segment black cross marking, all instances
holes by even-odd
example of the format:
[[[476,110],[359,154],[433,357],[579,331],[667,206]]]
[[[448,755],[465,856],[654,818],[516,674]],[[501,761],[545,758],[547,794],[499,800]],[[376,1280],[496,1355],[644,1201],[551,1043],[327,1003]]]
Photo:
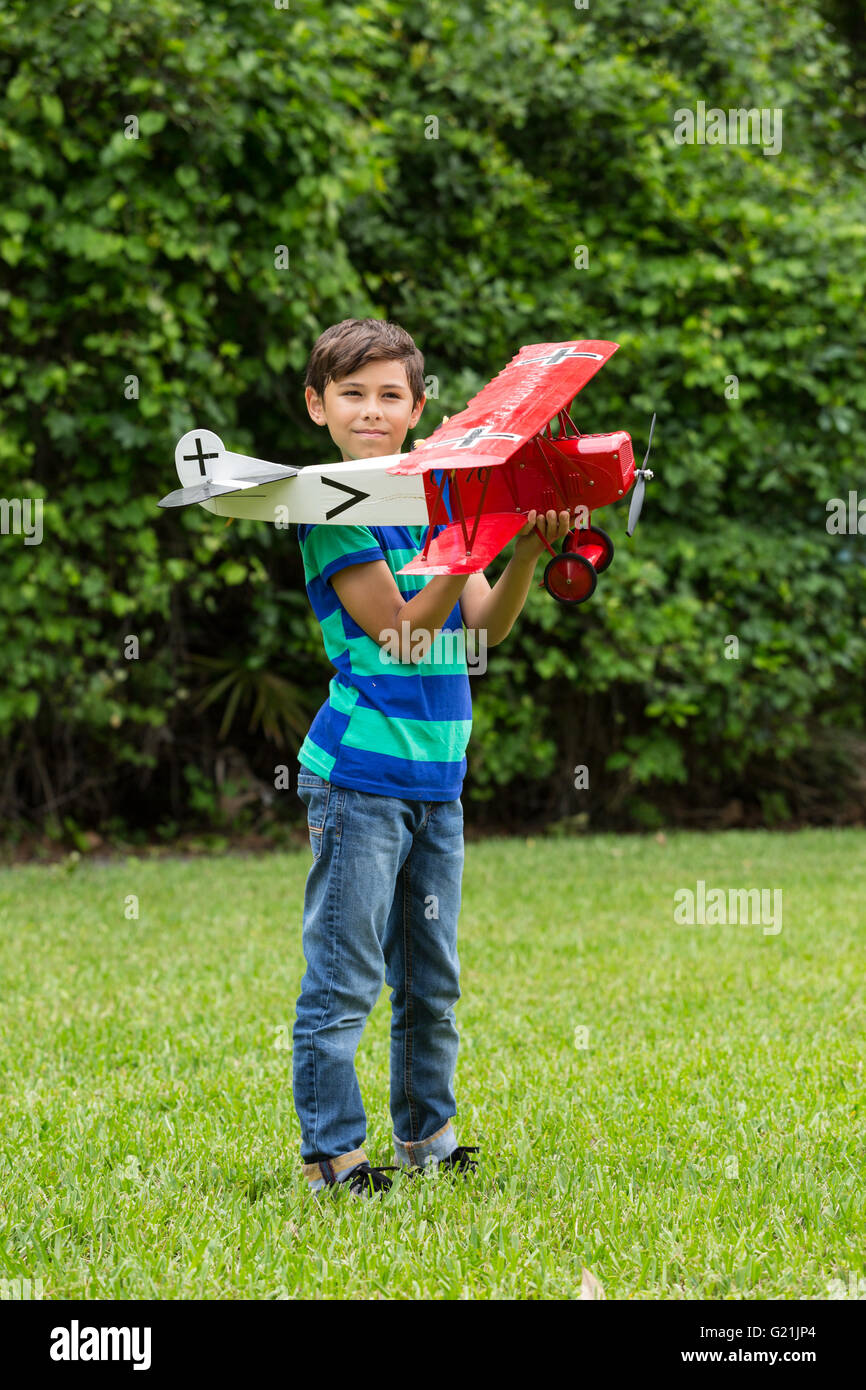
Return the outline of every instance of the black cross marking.
[[[215,459],[219,457],[218,452],[204,454],[201,439],[197,436],[195,442],[197,452],[191,455],[183,456],[183,461],[191,461],[195,460],[199,463],[200,471],[202,477],[208,477],[204,464],[205,459]]]
[[[558,348],[552,353],[545,357],[532,359],[521,359],[516,365],[521,366],[529,363],[546,365],[556,365],[567,359],[587,358],[597,360],[604,360],[604,355],[599,353],[591,352],[575,351],[570,348]]]
[[[371,495],[345,483],[322,476],[321,480],[323,484],[338,488],[352,495],[340,504],[324,514],[327,521]]]
[[[442,444],[446,444],[450,447],[459,448],[468,448],[479,439],[485,440],[497,438],[515,440],[521,439],[520,435],[513,433],[500,433],[489,431],[487,425],[471,429],[467,434],[456,440],[450,439],[433,440],[429,441],[430,447],[437,447]]]

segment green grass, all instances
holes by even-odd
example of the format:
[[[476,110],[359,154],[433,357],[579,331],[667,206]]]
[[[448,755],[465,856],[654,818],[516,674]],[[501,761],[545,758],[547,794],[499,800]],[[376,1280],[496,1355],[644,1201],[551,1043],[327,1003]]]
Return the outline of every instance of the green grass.
[[[389,1195],[366,1202],[312,1200],[303,1179],[291,1085],[291,1030],[302,971],[301,914],[308,855],[17,868],[0,872],[0,945],[3,1145],[0,1160],[0,1277],[42,1279],[44,1298],[420,1298],[573,1299],[584,1267],[617,1299],[826,1298],[829,1281],[866,1275],[863,1165],[863,918],[866,899],[866,833],[816,830],[789,834],[743,833],[489,841],[467,845],[460,941],[462,997],[456,1009],[462,1041],[456,1079],[458,1142],[481,1145],[481,1171],[468,1181],[448,1173],[398,1180]],[[700,879],[709,886],[783,888],[783,926],[775,936],[758,925],[677,926],[672,895]],[[369,1124],[366,1148],[373,1163],[393,1163],[388,1088],[389,993],[384,988],[360,1043],[358,1071]],[[139,920],[123,915],[129,894],[139,896]]]

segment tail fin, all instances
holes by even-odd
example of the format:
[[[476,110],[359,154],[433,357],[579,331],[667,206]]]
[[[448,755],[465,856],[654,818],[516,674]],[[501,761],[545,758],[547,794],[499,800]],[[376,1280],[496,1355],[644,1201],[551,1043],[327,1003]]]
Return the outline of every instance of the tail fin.
[[[183,486],[163,498],[158,504],[162,507],[179,507],[207,501],[220,496],[283,480],[298,473],[299,469],[226,451],[221,439],[214,432],[203,429],[195,429],[184,435],[175,448],[175,463],[178,475]]]

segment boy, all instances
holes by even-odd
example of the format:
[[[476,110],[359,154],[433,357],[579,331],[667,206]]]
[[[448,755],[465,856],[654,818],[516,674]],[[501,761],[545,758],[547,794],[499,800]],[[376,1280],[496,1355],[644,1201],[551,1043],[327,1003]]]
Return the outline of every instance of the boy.
[[[452,639],[445,657],[434,634],[481,628],[490,647],[504,640],[523,606],[542,547],[533,510],[516,540],[513,556],[493,589],[482,574],[426,576],[395,573],[423,547],[427,527],[299,525],[307,591],[336,673],[299,753],[298,794],[306,806],[313,861],[305,887],[303,942],[306,964],[293,1032],[293,1082],[305,1175],[312,1192],[345,1181],[353,1194],[365,1196],[391,1187],[385,1168],[372,1166],[363,1147],[367,1126],[353,1061],[363,1028],[381,990],[383,968],[391,993],[390,1107],[397,1167],[415,1171],[430,1162],[472,1171],[477,1146],[459,1147],[451,1122],[457,1111],[452,1087],[459,1040],[453,1008],[460,995],[456,936],[464,856],[461,793],[473,713],[463,644]],[[408,332],[388,321],[348,319],[327,329],[316,342],[307,366],[305,398],[310,417],[331,436],[344,461],[398,453],[425,406],[423,359]],[[537,522],[549,541],[565,537],[569,514],[550,511]],[[399,660],[383,656],[392,633],[399,633]]]

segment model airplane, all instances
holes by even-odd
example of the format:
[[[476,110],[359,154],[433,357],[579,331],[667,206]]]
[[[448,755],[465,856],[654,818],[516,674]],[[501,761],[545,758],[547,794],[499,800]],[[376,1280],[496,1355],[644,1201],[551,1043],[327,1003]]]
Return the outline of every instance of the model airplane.
[[[297,469],[226,451],[217,434],[200,428],[186,433],[179,442],[174,457],[182,487],[159,501],[162,508],[198,504],[217,515],[291,524],[429,525],[424,549],[398,572],[417,574],[467,574],[482,571],[525,525],[529,511],[567,510],[578,524],[566,536],[560,553],[537,531],[551,555],[542,584],[558,602],[584,603],[613,557],[613,542],[602,529],[591,524],[591,513],[624,497],[634,485],[626,533],[631,537],[643,505],[655,414],[642,466],[636,470],[629,433],[580,434],[566,409],[574,397],[616,351],[619,344],[601,340],[526,345],[466,406],[411,452]]]

